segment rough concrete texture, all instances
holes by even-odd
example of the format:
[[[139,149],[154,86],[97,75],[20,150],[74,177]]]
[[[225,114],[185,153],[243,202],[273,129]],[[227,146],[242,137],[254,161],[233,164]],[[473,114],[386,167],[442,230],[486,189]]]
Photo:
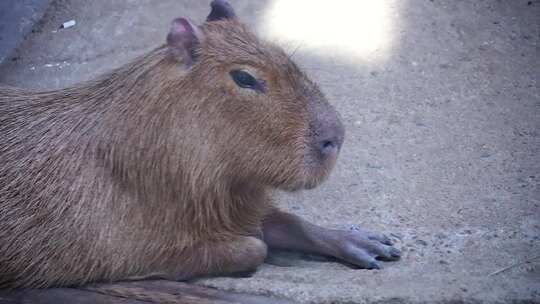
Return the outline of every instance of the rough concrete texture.
[[[539,77],[540,1],[503,1],[379,0],[387,5],[393,25],[391,45],[368,56],[354,56],[337,48],[320,50],[300,47],[293,57],[321,86],[331,101],[342,114],[347,130],[347,138],[338,166],[329,181],[313,191],[279,195],[283,207],[316,223],[329,227],[345,227],[350,224],[359,224],[369,229],[393,232],[404,255],[402,261],[384,264],[383,270],[354,270],[338,263],[294,257],[283,266],[283,256],[272,259],[274,265],[266,264],[251,278],[222,278],[202,280],[198,283],[225,289],[282,297],[305,303],[461,303],[540,302],[540,261],[534,258],[540,255],[540,103]],[[62,0],[53,2],[42,23],[20,47],[17,53],[0,68],[0,82],[26,87],[55,88],[85,80],[119,65],[163,42],[171,18],[188,15],[192,20],[202,21],[208,11],[208,1],[167,0],[107,1]],[[267,19],[263,18],[272,5],[272,1],[237,0],[232,2],[241,18],[256,29],[264,29]],[[77,27],[57,31],[59,24],[69,19],[77,19]],[[314,10],[298,11],[298,25]],[[332,1],[327,5],[345,5],[343,1]],[[333,22],[320,15],[320,23]],[[500,273],[490,274],[513,265]]]
[[[0,3],[0,63],[13,51],[26,35],[42,17],[49,4],[50,0],[2,0]]]

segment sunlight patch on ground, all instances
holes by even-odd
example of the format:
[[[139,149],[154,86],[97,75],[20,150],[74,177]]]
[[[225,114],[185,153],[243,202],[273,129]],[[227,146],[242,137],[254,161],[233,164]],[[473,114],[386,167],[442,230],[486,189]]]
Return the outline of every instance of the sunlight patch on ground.
[[[272,40],[289,45],[289,49],[299,47],[300,51],[313,51],[319,53],[331,54],[345,52],[358,58],[371,61],[385,59],[392,47],[396,9],[397,4],[393,1],[381,0],[335,0],[331,1],[319,0],[274,0],[270,4],[265,16],[262,31],[263,35]]]

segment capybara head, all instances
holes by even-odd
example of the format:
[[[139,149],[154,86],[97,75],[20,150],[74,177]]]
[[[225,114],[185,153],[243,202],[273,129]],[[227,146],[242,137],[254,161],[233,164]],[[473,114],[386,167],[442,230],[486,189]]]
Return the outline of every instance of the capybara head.
[[[212,4],[212,10],[205,23],[197,27],[186,19],[180,18],[174,20],[166,42],[173,63],[185,70],[178,79],[178,87],[189,83],[195,88],[186,96],[178,96],[180,103],[183,97],[198,101],[189,111],[195,111],[198,118],[196,129],[201,130],[198,147],[182,148],[197,151],[208,157],[207,161],[218,162],[234,181],[241,183],[250,183],[290,190],[314,187],[327,177],[335,163],[344,139],[344,129],[338,114],[328,102],[316,84],[305,75],[281,48],[268,42],[261,41],[243,24],[238,21],[233,10],[226,1],[214,0]]]

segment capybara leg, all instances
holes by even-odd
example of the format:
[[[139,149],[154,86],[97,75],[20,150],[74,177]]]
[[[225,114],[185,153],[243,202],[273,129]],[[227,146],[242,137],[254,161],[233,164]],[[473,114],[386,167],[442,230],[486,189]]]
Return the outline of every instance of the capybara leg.
[[[334,257],[358,267],[372,269],[381,267],[377,260],[393,261],[400,259],[401,253],[397,248],[393,247],[389,238],[382,234],[367,231],[354,226],[347,230],[327,229],[310,223],[294,215],[276,210],[267,216],[263,223],[263,228],[264,240],[270,249],[280,249],[293,250],[317,254]]]
[[[184,270],[189,269],[187,273],[183,272],[178,279],[188,279],[194,277],[217,275],[235,275],[254,272],[258,266],[264,262],[267,254],[267,245],[262,241],[254,237],[248,237],[240,236],[230,240],[203,244],[189,251],[189,259],[186,264],[188,265]]]

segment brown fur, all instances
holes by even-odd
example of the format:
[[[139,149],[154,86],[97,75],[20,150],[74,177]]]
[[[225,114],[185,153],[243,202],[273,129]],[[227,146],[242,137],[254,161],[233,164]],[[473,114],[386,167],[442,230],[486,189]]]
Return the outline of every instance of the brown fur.
[[[166,44],[99,79],[66,89],[40,92],[0,87],[0,287],[32,287],[71,286],[100,281],[113,281],[151,276],[180,279],[201,275],[225,273],[256,267],[264,258],[267,250],[263,242],[251,237],[259,233],[262,218],[272,205],[269,192],[273,188],[292,190],[314,187],[327,176],[336,159],[321,161],[313,150],[321,125],[337,116],[318,89],[294,64],[282,50],[258,39],[236,20],[222,20],[203,24],[200,29],[204,37],[197,51],[197,60],[190,68],[185,68]],[[265,79],[268,91],[263,94],[237,88],[227,72],[237,67],[247,68]],[[223,256],[231,256],[232,261],[222,262]]]

